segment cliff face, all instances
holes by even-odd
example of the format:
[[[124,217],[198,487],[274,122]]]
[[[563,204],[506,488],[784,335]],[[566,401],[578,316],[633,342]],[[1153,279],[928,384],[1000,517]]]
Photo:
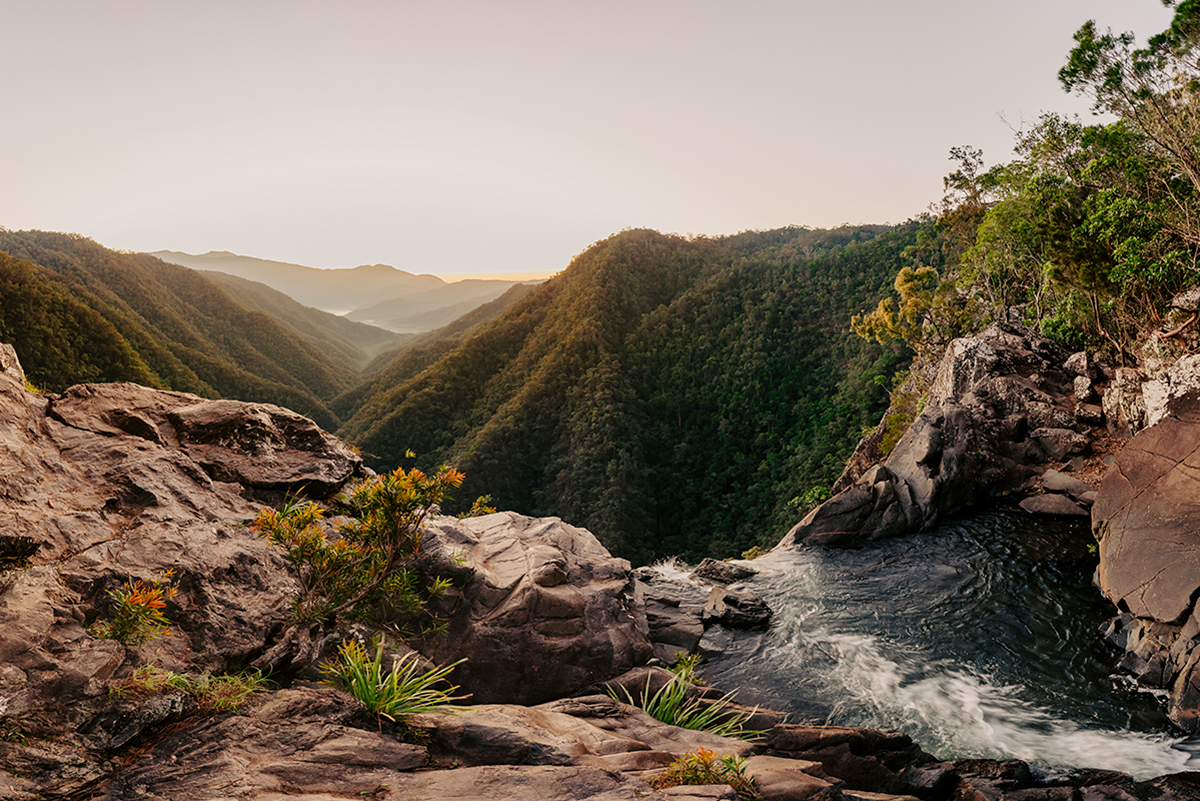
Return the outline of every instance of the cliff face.
[[[1038,478],[1051,462],[1066,467],[1070,458],[1086,450],[1097,433],[1091,406],[1076,399],[1075,379],[1083,377],[1086,392],[1091,393],[1091,381],[1068,365],[1068,355],[1042,337],[1020,327],[998,324],[975,336],[954,340],[944,354],[921,411],[887,458],[864,472],[853,484],[811,512],[782,539],[780,548],[801,544],[840,545],[895,536],[929,527],[947,516],[995,498],[1026,490],[1048,490],[1053,497],[1063,495],[1053,487],[1044,487]],[[1085,514],[1084,509],[1063,496],[1061,511]]]

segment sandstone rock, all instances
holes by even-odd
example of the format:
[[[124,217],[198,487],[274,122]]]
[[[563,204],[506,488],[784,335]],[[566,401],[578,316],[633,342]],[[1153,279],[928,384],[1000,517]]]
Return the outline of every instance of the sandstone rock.
[[[1181,358],[1172,364],[1164,375],[1157,379],[1144,383],[1142,387],[1144,405],[1146,410],[1145,425],[1152,426],[1168,414],[1169,406],[1185,395],[1200,393],[1200,356],[1190,355]]]
[[[1105,476],[1093,511],[1093,526],[1099,540],[1100,563],[1097,576],[1102,591],[1121,608],[1139,617],[1166,622],[1181,622],[1190,612],[1200,581],[1200,480],[1197,470],[1200,465],[1200,397],[1188,396],[1173,415],[1135,437],[1118,455],[1114,465]]]
[[[943,517],[1019,488],[1046,459],[1042,446],[1028,436],[1031,429],[1068,429],[1075,424],[1072,379],[1061,366],[1067,358],[1048,340],[1017,326],[997,324],[978,335],[954,340],[944,354],[921,415],[914,421],[885,462],[868,470],[852,485],[812,511],[782,539],[779,548],[800,544],[838,545],[890,537],[931,526]],[[1047,439],[1066,453],[1081,446],[1074,433]]]
[[[836,787],[840,782],[819,778],[807,772],[818,766],[814,763],[763,755],[749,757],[746,763],[746,771],[753,776],[764,799],[780,799],[780,801],[805,801],[817,798],[831,800],[838,797]]]
[[[473,519],[437,518],[427,528],[426,540],[438,540],[441,552],[453,553],[474,576],[461,592],[448,599],[446,633],[424,640],[418,649],[436,661],[446,663],[465,658],[469,661],[455,670],[455,681],[479,703],[537,703],[560,697],[646,662],[652,655],[644,609],[637,603],[634,574],[627,560],[613,558],[591,533],[553,518],[534,519],[505,511]]]
[[[1088,511],[1078,503],[1065,495],[1053,494],[1044,494],[1029,497],[1022,500],[1019,505],[1024,511],[1034,514],[1066,516],[1088,516]]]
[[[1173,297],[1170,304],[1172,308],[1188,312],[1192,312],[1200,310],[1200,287],[1192,287],[1181,292]]]
[[[4,373],[23,385],[25,380],[25,375],[19,361],[18,355],[12,345],[5,343],[0,343],[0,372]]]
[[[1091,401],[1095,396],[1091,380],[1083,376],[1078,376],[1074,379],[1073,386],[1073,396],[1076,401],[1083,403]]]
[[[1123,367],[1115,369],[1113,378],[1102,399],[1102,406],[1105,419],[1111,432],[1121,437],[1131,437],[1146,425],[1146,408],[1142,396],[1142,375],[1134,368]]]
[[[1171,403],[1168,416],[1135,436],[1119,454],[1103,481],[1092,511],[1093,530],[1099,541],[1100,562],[1095,579],[1106,596],[1128,615],[1109,628],[1108,637],[1129,652],[1121,664],[1146,684],[1171,688],[1170,717],[1190,731],[1200,730],[1200,680],[1197,676],[1200,621],[1196,620],[1195,599],[1200,592],[1200,448],[1200,395],[1185,394]]]
[[[303,491],[312,497],[325,497],[362,472],[361,458],[309,419],[279,406],[205,399],[183,393],[156,392],[130,383],[73,386],[51,404],[50,415],[75,429],[110,435],[130,434],[156,444],[180,448],[215,481],[238,483],[249,487],[287,492]]]

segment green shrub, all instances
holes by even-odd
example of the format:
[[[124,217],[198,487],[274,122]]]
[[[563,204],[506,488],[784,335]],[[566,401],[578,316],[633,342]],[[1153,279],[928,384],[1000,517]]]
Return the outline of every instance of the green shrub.
[[[651,779],[648,783],[657,790],[686,785],[726,784],[733,788],[741,801],[752,801],[761,797],[753,777],[746,772],[745,760],[735,755],[719,757],[709,749],[700,748],[693,752],[687,752],[670,765],[661,773]]]
[[[296,623],[332,623],[340,618],[360,620],[383,610],[393,619],[413,619],[424,610],[426,595],[438,595],[450,586],[448,581],[438,578],[424,583],[414,565],[421,552],[421,527],[432,508],[448,497],[450,488],[460,486],[464,475],[444,465],[431,477],[416,469],[405,472],[402,468],[360,483],[347,498],[353,520],[339,528],[336,539],[328,539],[320,524],[323,512],[316,504],[291,500],[278,510],[264,508],[250,526],[271,543],[284,549],[287,561],[294,566],[301,588],[293,602],[292,617]]]
[[[374,658],[370,657],[362,644],[355,640],[348,640],[339,647],[339,661],[321,665],[321,670],[332,677],[329,683],[343,688],[361,702],[371,713],[394,722],[402,722],[414,715],[431,712],[453,715],[458,708],[452,702],[470,697],[451,695],[458,689],[457,685],[442,687],[447,677],[463,660],[419,674],[418,657],[414,651],[394,662],[390,670],[383,668],[383,643],[378,641]]]
[[[756,544],[749,549],[742,552],[741,558],[745,560],[753,560],[769,552]]]
[[[688,684],[697,684],[701,682],[695,671],[700,659],[700,654],[682,652],[676,651],[674,655],[675,659],[674,663],[668,669],[682,681]]]
[[[737,691],[730,692],[716,700],[703,700],[698,697],[689,697],[690,684],[673,675],[655,694],[649,691],[650,677],[647,676],[646,685],[643,689],[640,705],[634,702],[627,690],[621,688],[626,703],[639,707],[656,720],[686,729],[698,730],[736,739],[755,740],[762,732],[745,729],[745,724],[758,708],[745,712],[729,708]],[[608,686],[607,691],[611,698],[621,700],[613,686]]]
[[[498,510],[494,507],[489,505],[493,499],[491,495],[481,495],[475,500],[471,508],[467,511],[458,515],[459,519],[482,516],[494,513]]]
[[[135,646],[158,639],[170,632],[169,621],[163,613],[165,601],[177,594],[177,588],[169,582],[174,572],[170,570],[148,583],[140,579],[126,581],[121,588],[106,592],[114,603],[114,611],[112,620],[95,623],[90,629],[92,636],[101,639],[113,639],[127,646]]]

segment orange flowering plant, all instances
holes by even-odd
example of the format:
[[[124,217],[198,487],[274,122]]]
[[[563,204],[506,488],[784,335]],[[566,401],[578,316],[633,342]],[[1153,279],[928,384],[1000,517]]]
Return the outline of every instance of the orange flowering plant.
[[[178,590],[171,582],[174,571],[168,570],[149,582],[139,579],[128,580],[119,588],[106,592],[114,604],[113,619],[95,623],[89,631],[98,639],[113,639],[129,646],[136,646],[159,638],[170,633],[169,621],[164,614],[166,600],[177,595]]]

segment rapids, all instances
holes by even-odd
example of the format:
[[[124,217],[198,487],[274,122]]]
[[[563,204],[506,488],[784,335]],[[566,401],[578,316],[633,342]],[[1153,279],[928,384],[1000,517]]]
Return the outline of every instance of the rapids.
[[[803,548],[769,554],[752,563],[763,572],[740,585],[762,596],[776,612],[768,632],[736,638],[733,648],[703,664],[703,673],[716,687],[740,687],[739,700],[788,711],[792,722],[902,729],[939,758],[978,757],[1023,759],[1045,774],[1086,767],[1120,770],[1140,779],[1200,767],[1200,741],[1189,741],[1168,722],[1160,696],[1139,689],[1116,672],[1119,654],[1101,641],[1097,629],[1114,610],[1090,583],[1096,561],[1086,524],[1031,517],[1018,509],[998,508],[940,525],[935,531],[846,550]]]

